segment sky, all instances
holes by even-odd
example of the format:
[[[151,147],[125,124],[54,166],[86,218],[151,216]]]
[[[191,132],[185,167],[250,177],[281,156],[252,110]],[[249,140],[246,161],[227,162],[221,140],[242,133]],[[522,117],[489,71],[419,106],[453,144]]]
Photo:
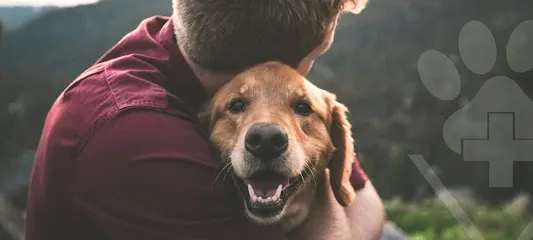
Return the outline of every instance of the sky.
[[[54,6],[59,6],[63,7],[72,6],[83,4],[88,4],[93,3],[99,1],[97,0],[0,0],[0,6]]]

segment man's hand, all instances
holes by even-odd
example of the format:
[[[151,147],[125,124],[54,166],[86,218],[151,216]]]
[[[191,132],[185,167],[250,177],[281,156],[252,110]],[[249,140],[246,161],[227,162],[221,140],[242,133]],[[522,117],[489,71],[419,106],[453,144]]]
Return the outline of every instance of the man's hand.
[[[379,240],[382,236],[385,219],[385,213],[383,204],[373,185],[369,182],[366,183],[365,187],[356,193],[356,197],[352,205],[344,208],[337,201],[332,193],[329,178],[329,171],[326,170],[324,177],[317,182],[325,183],[317,188],[316,196],[310,210],[309,220],[288,235],[288,239],[325,240],[333,239],[336,240]]]

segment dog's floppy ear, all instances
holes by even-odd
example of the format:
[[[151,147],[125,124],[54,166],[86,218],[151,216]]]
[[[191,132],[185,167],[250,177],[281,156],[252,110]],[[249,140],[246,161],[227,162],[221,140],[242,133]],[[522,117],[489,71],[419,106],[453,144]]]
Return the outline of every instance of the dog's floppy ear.
[[[335,100],[335,97],[332,93],[329,97],[329,102],[331,114],[330,137],[335,149],[335,150],[329,163],[330,177],[330,183],[335,197],[340,204],[345,207],[350,205],[353,201],[355,197],[355,191],[350,181],[350,177],[352,172],[352,165],[354,161],[354,141],[352,136],[351,127],[347,117],[348,109],[342,104]]]
[[[368,2],[368,0],[345,0],[343,5],[342,8],[343,11],[352,12],[350,13],[358,14],[364,10],[365,9]]]
[[[202,106],[200,111],[197,115],[201,125],[210,132],[212,128],[213,122],[215,117],[214,111],[213,113],[214,109],[212,103],[207,103],[203,106]]]

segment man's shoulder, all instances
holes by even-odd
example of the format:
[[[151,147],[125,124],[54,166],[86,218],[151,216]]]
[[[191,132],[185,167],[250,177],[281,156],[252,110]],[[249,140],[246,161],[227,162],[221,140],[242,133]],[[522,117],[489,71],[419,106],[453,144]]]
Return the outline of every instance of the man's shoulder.
[[[65,113],[65,111],[73,115],[80,117],[89,122],[96,121],[100,118],[107,116],[111,116],[125,109],[138,107],[139,108],[157,108],[163,111],[167,108],[168,96],[167,90],[162,85],[164,77],[162,73],[155,70],[150,64],[142,63],[135,63],[137,66],[128,66],[127,63],[116,63],[127,61],[136,61],[130,58],[124,58],[95,64],[81,74],[64,89],[52,106],[51,111],[57,113]],[[115,64],[125,64],[122,69],[116,68]]]
[[[180,95],[171,94],[165,86],[166,76],[154,66],[144,61],[131,57],[125,57],[98,63],[81,74],[64,90],[56,100],[51,108],[45,124],[45,129],[54,129],[54,131],[43,131],[42,141],[51,142],[60,142],[68,138],[73,142],[77,142],[75,151],[79,152],[85,143],[92,135],[96,133],[105,122],[125,111],[145,109],[156,112],[161,115],[172,115],[176,118],[180,118],[190,122],[195,121],[196,117],[194,111],[189,108],[189,102],[182,100]]]
[[[62,93],[55,102],[50,112],[45,128],[55,129],[52,137],[45,134],[42,140],[47,141],[70,136],[75,136],[80,146],[106,121],[111,117],[123,111],[130,109],[151,109],[180,116],[188,119],[195,118],[199,106],[203,101],[203,88],[181,54],[173,38],[173,30],[172,23],[168,18],[154,17],[143,21],[138,28],[128,34],[103,55],[96,63],[77,77]]]
[[[108,119],[94,132],[84,147],[85,154],[103,154],[104,155],[115,154],[121,155],[122,157],[115,156],[116,160],[122,159],[126,161],[133,159],[144,158],[151,159],[155,158],[178,159],[197,162],[203,164],[207,163],[212,167],[216,167],[215,161],[217,157],[208,139],[207,133],[199,123],[197,119],[184,114],[176,114],[149,108],[133,108],[119,112]],[[110,144],[102,144],[107,141]]]
[[[161,111],[195,114],[188,106],[197,104],[191,93],[193,89],[185,83],[195,82],[190,73],[189,69],[183,66],[188,64],[182,60],[177,45],[172,43],[173,37],[172,23],[169,18],[156,16],[143,20],[136,29],[127,34],[117,43],[113,46],[93,65],[77,77],[62,93],[52,107],[52,111],[65,114],[56,116],[71,118],[75,115],[79,123],[92,124],[105,121],[109,117],[126,109],[137,108],[149,108]],[[186,91],[176,92],[175,89],[185,89]]]
[[[88,76],[88,80],[96,78],[106,85],[112,98],[118,109],[137,107],[148,107],[172,110],[177,107],[184,111],[188,111],[194,114],[197,106],[203,101],[203,88],[183,57],[174,38],[174,29],[170,17],[155,16],[143,20],[136,29],[129,33],[103,55],[92,67],[102,69],[102,75],[94,76]]]

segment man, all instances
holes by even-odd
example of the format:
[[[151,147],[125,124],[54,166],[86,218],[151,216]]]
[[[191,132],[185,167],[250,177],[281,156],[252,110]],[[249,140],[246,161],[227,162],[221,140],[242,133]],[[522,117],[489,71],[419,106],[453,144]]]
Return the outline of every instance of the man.
[[[354,0],[343,2],[335,0],[216,0],[174,0],[172,18],[152,17],[142,22],[137,29],[127,35],[92,66],[78,77],[57,99],[47,117],[39,145],[31,180],[27,217],[26,240],[101,239],[135,240],[140,239],[283,239],[283,231],[277,226],[258,226],[245,218],[242,203],[235,187],[229,180],[215,183],[215,177],[219,170],[218,159],[196,117],[199,107],[222,85],[238,72],[248,67],[270,60],[279,60],[296,68],[303,74],[307,74],[315,59],[328,49],[333,39],[334,29],[341,9],[361,11],[366,1]],[[351,234],[359,239],[378,239],[383,226],[384,211],[380,198],[356,163],[351,181],[359,192],[354,205],[344,209],[354,227]],[[328,229],[326,225],[322,230],[327,237]]]

